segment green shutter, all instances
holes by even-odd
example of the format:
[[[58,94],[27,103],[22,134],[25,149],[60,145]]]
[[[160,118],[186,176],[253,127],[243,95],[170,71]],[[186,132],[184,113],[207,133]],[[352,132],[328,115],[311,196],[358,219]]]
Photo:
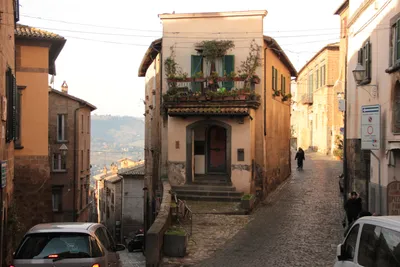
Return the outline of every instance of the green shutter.
[[[232,72],[234,71],[234,55],[225,55],[223,59],[223,64],[225,73],[228,75]],[[226,88],[226,90],[231,90],[234,86],[234,81],[225,81],[222,86]]]
[[[395,61],[400,60],[400,21],[399,19],[396,23],[395,28],[395,36],[396,34],[395,43],[395,53],[396,53],[395,57]]]
[[[192,55],[191,58],[191,77],[194,77],[195,74],[201,71],[202,71],[202,56],[196,55]],[[197,82],[192,82],[192,91],[200,91],[201,89],[201,83]]]
[[[366,71],[366,77],[367,79],[371,79],[371,43],[368,41],[366,44],[366,50],[365,54],[366,58],[366,67],[365,65]]]
[[[13,107],[12,122],[12,131],[13,139],[16,140],[17,134],[17,112],[16,108],[17,94],[17,88],[16,79],[14,75],[12,75],[12,91],[13,99],[12,103]]]
[[[276,90],[275,85],[274,87],[275,83],[275,71],[273,65],[272,68],[272,89],[275,90]]]
[[[277,91],[278,89],[278,70],[275,68],[274,67],[275,73],[275,77],[274,86]]]

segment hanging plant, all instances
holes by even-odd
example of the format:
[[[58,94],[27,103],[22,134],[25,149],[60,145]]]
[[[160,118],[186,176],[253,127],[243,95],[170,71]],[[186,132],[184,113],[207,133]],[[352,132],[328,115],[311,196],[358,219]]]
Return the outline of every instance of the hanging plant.
[[[164,63],[165,68],[165,72],[168,79],[172,79],[176,76],[178,68],[178,64],[175,61],[175,52],[173,48],[173,46],[171,46],[170,49],[171,53],[169,57],[167,57]]]
[[[286,101],[290,99],[292,96],[290,93],[282,96],[282,101]]]
[[[206,58],[206,60],[212,63],[215,63],[215,60],[222,57],[226,55],[226,54],[229,50],[234,48],[235,46],[234,42],[230,40],[207,40],[196,44],[196,50],[198,50],[199,54],[200,54]]]

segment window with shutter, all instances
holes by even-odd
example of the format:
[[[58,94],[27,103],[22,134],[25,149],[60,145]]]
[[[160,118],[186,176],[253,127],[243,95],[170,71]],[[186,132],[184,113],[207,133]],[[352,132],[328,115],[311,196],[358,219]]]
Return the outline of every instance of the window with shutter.
[[[196,73],[202,71],[203,59],[203,57],[198,55],[192,55],[191,58],[191,76],[194,77]],[[192,82],[192,90],[195,91],[201,91],[202,87],[202,83],[198,82]]]
[[[274,67],[275,73],[274,78],[275,76],[274,86],[277,91],[278,87],[278,70],[275,68]]]
[[[396,82],[395,90],[394,95],[395,96],[393,102],[393,132],[396,133],[400,133],[400,83],[398,82]]]
[[[228,75],[232,73],[234,70],[234,55],[225,55],[223,59],[224,72]],[[223,83],[223,88],[224,86],[227,90],[231,90],[234,86],[234,82],[232,81],[226,81],[224,82]]]
[[[17,91],[15,78],[12,73],[12,71],[9,67],[6,73],[6,88],[7,108],[7,112],[6,133],[6,141],[9,142],[13,141],[15,137],[16,131],[16,91]]]
[[[275,90],[276,90],[275,85],[275,69],[272,65],[272,89]]]
[[[362,65],[365,69],[366,70],[365,77],[364,81],[361,82],[361,84],[366,84],[370,83],[372,75],[371,74],[371,63],[372,59],[371,54],[371,44],[369,40],[367,40],[364,44],[362,48],[359,50],[358,55],[358,63]]]

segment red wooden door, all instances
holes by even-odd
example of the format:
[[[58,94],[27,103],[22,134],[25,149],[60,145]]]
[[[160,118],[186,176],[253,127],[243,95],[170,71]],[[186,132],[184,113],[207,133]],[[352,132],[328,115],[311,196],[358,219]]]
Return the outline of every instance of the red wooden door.
[[[226,131],[223,127],[213,126],[209,129],[208,140],[208,146],[209,150],[208,155],[208,172],[226,172]]]

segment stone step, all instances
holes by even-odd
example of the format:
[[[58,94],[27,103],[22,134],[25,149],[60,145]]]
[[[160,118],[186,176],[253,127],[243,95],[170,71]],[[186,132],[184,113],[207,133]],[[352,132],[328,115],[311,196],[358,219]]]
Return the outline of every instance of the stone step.
[[[172,190],[174,191],[193,190],[213,191],[236,191],[236,188],[232,186],[227,186],[226,184],[222,185],[209,185],[193,184],[189,184],[191,185],[173,186],[172,185]]]
[[[209,179],[211,180],[202,179],[204,180],[197,180],[193,181],[193,184],[204,185],[223,185],[228,186],[226,185],[231,185],[231,183],[226,180],[215,180]]]
[[[206,201],[211,201],[230,202],[239,202],[241,201],[241,197],[239,196],[215,196],[197,195],[183,195],[178,197],[180,198],[178,199],[187,200]]]
[[[178,190],[174,191],[177,193],[178,198],[180,198],[183,196],[222,196],[241,197],[243,196],[243,192],[229,191],[214,191],[196,190]]]

